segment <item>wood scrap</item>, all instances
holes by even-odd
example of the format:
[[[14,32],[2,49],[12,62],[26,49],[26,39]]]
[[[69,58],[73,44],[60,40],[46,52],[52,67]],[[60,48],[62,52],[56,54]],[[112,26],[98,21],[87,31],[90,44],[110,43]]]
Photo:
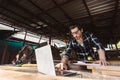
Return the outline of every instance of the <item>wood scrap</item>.
[[[116,71],[101,71],[101,74],[106,75],[115,76],[119,76],[120,78],[120,72]]]

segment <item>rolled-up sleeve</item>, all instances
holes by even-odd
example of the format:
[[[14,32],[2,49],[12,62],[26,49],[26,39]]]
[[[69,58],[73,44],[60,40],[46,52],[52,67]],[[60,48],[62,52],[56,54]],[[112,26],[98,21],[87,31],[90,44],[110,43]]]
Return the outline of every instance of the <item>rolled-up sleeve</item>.
[[[97,50],[101,50],[100,49],[104,50],[104,48],[100,42],[99,42],[98,38],[91,33],[90,36],[93,43]]]

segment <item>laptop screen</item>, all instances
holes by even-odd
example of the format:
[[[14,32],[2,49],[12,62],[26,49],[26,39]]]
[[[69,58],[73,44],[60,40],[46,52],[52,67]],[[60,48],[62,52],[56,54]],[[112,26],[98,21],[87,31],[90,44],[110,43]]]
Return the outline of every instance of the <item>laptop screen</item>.
[[[35,49],[35,52],[37,64],[38,72],[49,75],[53,75],[56,76],[54,65],[52,54],[51,47],[50,45],[48,45]]]

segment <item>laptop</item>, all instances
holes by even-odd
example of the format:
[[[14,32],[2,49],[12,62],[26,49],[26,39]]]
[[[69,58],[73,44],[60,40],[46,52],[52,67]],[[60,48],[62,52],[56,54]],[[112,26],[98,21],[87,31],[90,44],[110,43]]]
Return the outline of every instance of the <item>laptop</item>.
[[[49,45],[45,45],[45,46],[35,49],[36,60],[38,72],[48,75],[56,76],[57,75],[55,69],[55,67],[52,54],[51,46]],[[70,72],[68,71],[64,73],[63,76],[75,75],[77,73],[75,72]]]

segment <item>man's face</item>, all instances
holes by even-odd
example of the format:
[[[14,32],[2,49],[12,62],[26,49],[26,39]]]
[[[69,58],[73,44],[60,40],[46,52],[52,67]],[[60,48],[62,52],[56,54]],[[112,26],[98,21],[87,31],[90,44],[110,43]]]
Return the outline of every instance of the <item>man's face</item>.
[[[71,33],[73,37],[77,40],[79,40],[82,36],[82,30],[79,30],[78,27],[74,27],[76,28],[71,29]]]

